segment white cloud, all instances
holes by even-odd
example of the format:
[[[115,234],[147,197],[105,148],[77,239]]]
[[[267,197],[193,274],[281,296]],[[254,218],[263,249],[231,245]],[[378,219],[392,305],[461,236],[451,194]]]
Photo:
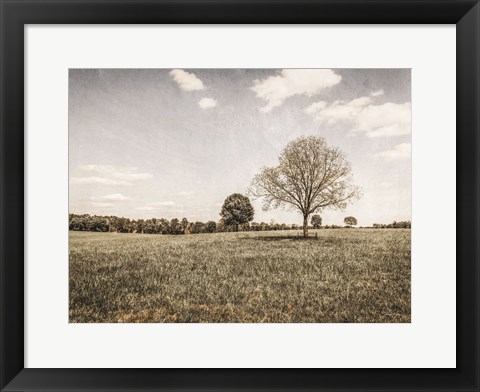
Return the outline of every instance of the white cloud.
[[[198,101],[198,105],[204,110],[210,109],[216,107],[218,102],[214,99],[205,97]]]
[[[376,137],[406,135],[411,133],[411,106],[410,102],[399,104],[389,102],[379,105],[375,105],[372,98],[381,95],[380,90],[368,96],[357,98],[350,101],[341,100],[337,100],[328,105],[325,101],[320,101],[313,103],[303,111],[312,116],[317,120],[329,126],[333,126],[337,124],[344,124],[350,127],[352,131],[366,134],[369,137]]]
[[[195,194],[195,192],[191,191],[182,191],[178,193],[181,196],[191,196]]]
[[[313,103],[306,108],[304,109],[305,113],[313,115],[316,113],[321,111],[327,107],[327,102],[325,101],[319,101]]]
[[[113,169],[114,171],[114,166],[108,165],[100,165],[91,164],[87,165],[79,165],[78,168],[82,170],[88,171],[92,171],[100,173],[107,173],[112,171]]]
[[[160,201],[156,202],[151,202],[144,206],[137,207],[134,209],[141,211],[157,211],[162,207],[170,207],[175,206],[175,202],[171,201]]]
[[[375,158],[385,159],[389,161],[396,160],[407,159],[411,157],[411,143],[402,143],[389,150],[386,150],[375,154]]]
[[[154,202],[148,203],[150,207],[151,206],[155,207],[166,206],[171,206],[175,205],[175,202],[171,201],[160,201],[158,202]]]
[[[92,202],[92,206],[97,207],[105,208],[109,208],[113,207],[113,204],[109,203],[101,202]]]
[[[94,176],[89,176],[91,177],[72,177],[70,180],[70,184],[75,185],[91,185],[95,184],[112,185],[132,185],[126,181],[122,181],[106,178]]]
[[[70,184],[81,185],[104,184],[102,185],[123,185],[125,186],[132,185],[137,182],[149,179],[153,177],[151,173],[140,173],[136,171],[136,168],[127,167],[121,168],[109,165],[81,165],[77,167],[82,171],[94,174],[83,177],[72,177],[70,180]]]
[[[286,99],[295,95],[305,95],[310,97],[319,94],[322,90],[340,83],[342,77],[330,69],[284,69],[278,74],[262,80],[254,80],[254,86],[250,88],[255,92],[257,97],[265,101],[266,105],[259,109],[263,112],[269,112],[276,107],[281,106]]]
[[[387,103],[377,106],[371,105],[362,110],[358,118],[357,130],[365,133],[370,137],[396,136],[410,134],[411,132],[411,105],[409,102],[403,104]]]
[[[190,73],[180,69],[173,69],[169,74],[180,87],[182,89],[186,91],[202,90],[205,88],[202,81],[193,73]]]
[[[130,200],[133,198],[126,196],[125,196],[119,193],[114,193],[116,194],[111,194],[99,197],[93,198],[91,199],[98,200],[104,200],[119,201],[123,201]]]
[[[170,200],[166,200],[168,201],[157,201],[151,202],[146,205],[134,208],[138,211],[146,211],[157,212],[160,210],[165,210],[161,207],[169,207],[168,210],[171,213],[183,213],[183,210],[178,210],[178,206],[176,209],[172,210],[172,207],[174,207],[176,203]]]
[[[157,209],[155,207],[147,206],[142,206],[140,207],[136,207],[136,210],[143,211],[152,211]]]
[[[375,91],[370,94],[370,96],[375,97],[376,97],[384,95],[384,90],[382,89]]]

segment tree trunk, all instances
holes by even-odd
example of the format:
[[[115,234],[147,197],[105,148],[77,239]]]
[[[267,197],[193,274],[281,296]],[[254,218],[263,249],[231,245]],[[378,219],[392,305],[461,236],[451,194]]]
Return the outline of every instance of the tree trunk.
[[[308,237],[308,215],[304,215],[303,228],[303,234],[304,238]]]
[[[237,224],[235,224],[235,232],[238,232],[238,229],[239,225]]]

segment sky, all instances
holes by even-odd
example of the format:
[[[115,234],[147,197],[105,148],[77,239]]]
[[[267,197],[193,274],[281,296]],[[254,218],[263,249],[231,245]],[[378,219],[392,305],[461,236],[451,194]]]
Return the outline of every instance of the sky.
[[[411,71],[405,69],[70,69],[69,74],[69,209],[71,213],[124,216],[130,218],[186,218],[190,221],[218,221],[220,209],[226,197],[233,193],[245,194],[252,179],[263,166],[276,166],[281,152],[288,142],[298,137],[311,135],[323,137],[329,146],[340,148],[351,165],[355,184],[362,189],[362,197],[343,211],[333,210],[320,210],[324,225],[342,225],[344,217],[353,215],[361,226],[411,219]],[[262,210],[261,200],[252,200],[256,222],[303,223],[300,213],[287,209]]]

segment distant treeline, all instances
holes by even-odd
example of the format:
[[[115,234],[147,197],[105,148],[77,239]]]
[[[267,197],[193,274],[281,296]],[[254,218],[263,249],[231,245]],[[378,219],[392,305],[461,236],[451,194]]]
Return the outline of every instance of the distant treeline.
[[[222,218],[217,222],[213,221],[201,222],[200,221],[190,222],[185,218],[168,220],[163,218],[141,219],[132,219],[114,216],[101,216],[85,214],[80,215],[74,214],[69,214],[69,229],[76,231],[112,232],[129,233],[162,234],[195,234],[199,233],[232,232],[237,228],[233,225],[227,226]],[[252,222],[238,225],[238,231],[258,231],[281,230],[296,230],[301,229],[301,226],[294,224],[260,223]]]
[[[114,216],[101,216],[85,214],[69,214],[69,230],[78,231],[107,232],[132,233],[159,234],[171,234],[175,235],[184,234],[210,233],[221,232],[232,232],[236,230],[235,226],[227,226],[222,219],[217,222],[213,221],[202,222],[198,221],[194,222],[190,222],[185,218],[168,220],[163,218],[141,219],[132,219]],[[262,223],[253,222],[243,224],[238,226],[238,231],[260,231],[283,230],[299,230],[303,226],[294,224]],[[411,221],[403,221],[390,224],[374,224],[372,228],[411,228]],[[348,226],[327,225],[320,227],[325,229],[344,228],[351,228]]]
[[[377,229],[394,228],[394,229],[398,228],[400,229],[411,228],[411,221],[400,221],[398,222],[394,221],[393,223],[387,224],[383,224],[375,223],[371,226],[366,226],[364,227],[360,226],[360,228],[373,228]],[[354,228],[351,226],[345,226],[331,225],[327,225],[325,226],[320,227],[323,228],[328,229],[349,228]]]
[[[411,221],[400,221],[398,222],[394,221],[393,223],[389,224],[383,224],[375,223],[371,226],[374,228],[411,228]]]

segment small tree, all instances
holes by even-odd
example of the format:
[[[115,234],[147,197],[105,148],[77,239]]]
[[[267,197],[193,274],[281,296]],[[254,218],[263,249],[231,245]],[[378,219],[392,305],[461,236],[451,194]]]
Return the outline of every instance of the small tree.
[[[187,219],[188,218],[183,218],[181,222],[180,223],[181,229],[185,235],[187,232],[187,230],[189,223]]]
[[[223,219],[226,226],[230,226],[234,227],[235,231],[238,231],[238,226],[249,222],[253,220],[254,214],[254,209],[250,202],[249,198],[239,193],[236,193],[231,195],[226,198],[222,207],[220,214]]]
[[[259,231],[260,229],[260,225],[256,222],[252,222],[251,225],[251,230],[254,231]]]
[[[175,218],[170,221],[170,230],[171,234],[179,234],[183,233],[183,229],[182,226],[177,218]]]
[[[316,214],[314,215],[313,215],[311,219],[311,223],[313,227],[313,228],[317,229],[321,227],[322,223],[322,219],[320,215]]]
[[[161,218],[158,222],[159,228],[159,232],[162,234],[168,234],[170,230],[170,222],[166,219],[165,218]]]
[[[206,230],[206,225],[202,222],[200,222],[198,221],[194,223],[193,229],[193,233],[204,233]]]
[[[225,229],[225,223],[223,218],[219,220],[216,226],[216,231],[219,232],[223,232],[227,231]]]
[[[357,225],[357,220],[356,218],[352,216],[347,216],[349,217],[345,217],[344,222],[345,224],[349,226],[353,226]]]
[[[217,226],[216,222],[212,221],[208,221],[205,226],[205,228],[206,232],[210,233],[214,233],[216,230]]]

